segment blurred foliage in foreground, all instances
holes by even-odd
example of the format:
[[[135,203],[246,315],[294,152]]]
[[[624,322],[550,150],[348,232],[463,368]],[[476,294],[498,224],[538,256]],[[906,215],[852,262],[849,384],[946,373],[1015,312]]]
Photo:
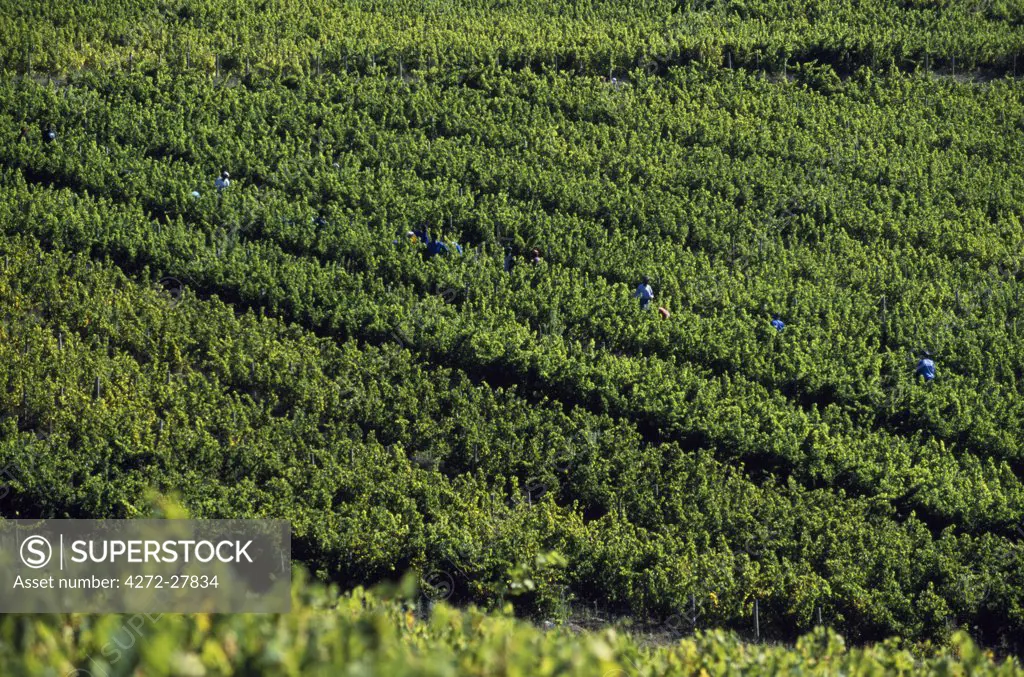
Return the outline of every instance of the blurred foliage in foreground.
[[[974,645],[965,633],[955,633],[948,654],[918,646],[911,652],[894,640],[865,649],[847,649],[841,636],[819,627],[790,646],[746,644],[719,630],[656,647],[643,646],[636,638],[613,629],[577,633],[561,628],[543,630],[503,613],[489,614],[473,609],[461,612],[439,603],[426,613],[415,602],[415,578],[410,576],[395,590],[369,592],[360,587],[341,597],[335,590],[295,581],[293,613],[282,615],[50,615],[5,615],[0,623],[0,674],[32,677],[73,675],[81,677],[240,675],[404,675],[615,676],[766,674],[779,672],[830,675],[932,674],[943,675],[1021,675],[1024,671],[1015,659],[1000,663]]]

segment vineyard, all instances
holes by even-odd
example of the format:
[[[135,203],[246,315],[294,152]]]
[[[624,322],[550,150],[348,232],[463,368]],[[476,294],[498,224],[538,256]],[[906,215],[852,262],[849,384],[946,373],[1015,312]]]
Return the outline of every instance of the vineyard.
[[[1024,614],[1024,238],[1024,90],[1016,76],[1024,39],[1024,6],[1014,1],[867,0],[639,2],[418,3],[140,2],[56,3],[0,2],[0,515],[4,517],[142,517],[152,491],[176,496],[194,517],[290,519],[294,557],[319,581],[297,596],[397,581],[414,570],[429,601],[492,610],[494,617],[342,595],[328,604],[353,609],[321,629],[280,625],[278,633],[321,633],[335,643],[372,628],[380,667],[429,645],[437,654],[410,674],[445,674],[444,661],[461,661],[466,674],[493,674],[437,623],[518,633],[520,660],[565,657],[581,646],[545,635],[506,616],[570,625],[584,616],[615,620],[687,643],[643,656],[649,674],[697,674],[711,654],[736,662],[839,661],[851,674],[909,660],[895,645],[848,652],[829,626],[854,646],[901,636],[919,662],[936,646],[988,661],[969,639],[1002,655],[1021,654]],[[642,674],[619,660],[641,646],[593,633],[601,663],[522,668],[524,674]],[[60,632],[60,621],[11,617],[0,624],[0,663],[22,659],[8,647]],[[214,631],[195,618],[166,630],[220,675],[198,637]],[[227,661],[243,674],[273,629],[237,619],[254,643]],[[463,251],[431,258],[407,232],[425,228]],[[639,307],[632,290],[647,275],[668,318]],[[938,378],[925,385],[913,373],[920,350],[934,354]],[[89,649],[65,639],[57,656],[71,670]],[[797,643],[790,651],[738,642]],[[957,669],[913,661],[904,669]],[[44,668],[11,662],[12,675]]]

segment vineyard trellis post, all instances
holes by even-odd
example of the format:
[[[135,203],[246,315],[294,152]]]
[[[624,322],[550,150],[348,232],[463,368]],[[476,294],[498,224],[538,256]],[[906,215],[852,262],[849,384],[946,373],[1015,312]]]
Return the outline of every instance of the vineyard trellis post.
[[[887,308],[887,304],[886,297],[884,294],[881,299],[881,330],[883,346],[888,344]]]

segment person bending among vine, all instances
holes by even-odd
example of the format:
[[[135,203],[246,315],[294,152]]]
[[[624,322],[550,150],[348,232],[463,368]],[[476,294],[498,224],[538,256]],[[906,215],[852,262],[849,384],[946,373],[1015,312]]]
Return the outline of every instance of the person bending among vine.
[[[915,369],[915,375],[919,378],[923,378],[925,383],[931,383],[936,378],[936,370],[934,361],[928,349],[921,352],[920,358]]]
[[[230,187],[230,175],[226,170],[221,172],[221,174],[215,181],[215,185],[219,193]]]

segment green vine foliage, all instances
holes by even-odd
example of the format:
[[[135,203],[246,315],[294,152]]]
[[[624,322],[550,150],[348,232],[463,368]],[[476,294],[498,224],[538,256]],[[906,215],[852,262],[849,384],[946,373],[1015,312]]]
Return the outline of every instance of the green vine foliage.
[[[76,673],[195,675],[257,674],[286,677],[302,675],[385,674],[401,677],[423,676],[532,675],[547,677],[636,674],[673,676],[709,674],[755,675],[796,671],[811,675],[937,674],[1014,676],[1022,673],[1017,661],[997,662],[961,631],[952,636],[953,655],[919,655],[893,641],[870,648],[848,648],[840,635],[821,627],[801,637],[793,647],[744,644],[734,635],[720,631],[701,632],[672,646],[645,646],[618,629],[585,632],[563,627],[544,631],[511,617],[511,607],[488,615],[475,608],[459,611],[441,602],[428,610],[414,600],[415,580],[406,578],[401,585],[367,591],[361,586],[344,595],[318,584],[294,587],[292,612],[269,621],[259,615],[166,615],[41,617],[5,615],[0,624],[0,664],[11,673],[31,677]]]
[[[1012,64],[1022,35],[1012,2],[969,11],[960,3],[804,2],[691,3],[682,13],[654,1],[626,14],[621,3],[541,4],[533,14],[477,4],[458,14],[416,5],[187,3],[3,7],[0,92],[0,510],[5,517],[135,517],[151,489],[174,493],[198,517],[280,517],[292,520],[295,556],[319,579],[348,586],[392,580],[413,569],[451,601],[551,619],[594,606],[681,633],[719,626],[749,635],[755,613],[761,636],[788,642],[824,622],[858,643],[899,635],[915,642],[948,642],[963,628],[985,645],[1018,652],[1023,623],[1020,537],[1024,522],[1024,346],[1020,337],[1024,107]],[[461,256],[429,258],[404,233],[424,225],[465,249]],[[670,319],[639,311],[630,293],[649,274]],[[926,387],[913,379],[914,355],[924,347],[938,355],[939,379]],[[985,68],[985,83],[950,78],[954,56],[964,68]],[[212,179],[230,169],[232,186],[217,193]],[[781,334],[767,324],[774,311],[787,321]]]

